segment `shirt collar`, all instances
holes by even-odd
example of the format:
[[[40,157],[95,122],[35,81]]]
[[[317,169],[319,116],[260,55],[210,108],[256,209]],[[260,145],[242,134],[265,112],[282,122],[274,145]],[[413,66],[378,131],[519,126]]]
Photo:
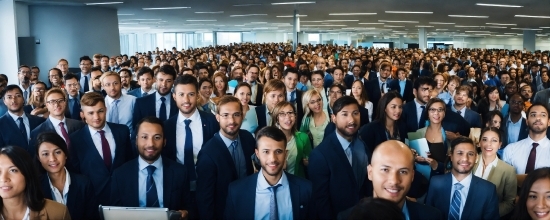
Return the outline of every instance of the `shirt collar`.
[[[117,99],[116,100],[107,95],[106,97],[105,95],[105,99],[107,103],[112,104],[114,100],[115,101],[118,100],[122,100],[124,95],[124,94],[121,93],[120,97]]]
[[[452,178],[452,186],[453,186],[457,183],[459,183],[465,188],[469,187],[472,179],[472,172],[470,172],[468,176],[461,181],[458,181],[453,174],[451,174]]]
[[[200,119],[200,115],[198,111],[198,109],[195,109],[194,113],[188,118],[185,117],[181,111],[177,111],[179,112],[178,115],[177,123],[182,123],[185,121],[183,120],[189,119],[193,122],[194,121],[198,121]]]
[[[227,147],[229,147],[233,141],[235,141],[239,139],[237,135],[237,138],[234,140],[232,140],[224,136],[221,132],[220,130],[219,135],[220,137]]]
[[[166,101],[169,101],[171,97],[170,97],[172,93],[170,92],[163,96],[159,94],[158,90],[155,94],[156,97],[155,98],[156,101],[160,101],[161,96],[162,97],[165,97]]]
[[[19,117],[22,117],[24,121],[27,117],[25,113],[24,113],[20,116],[18,116],[14,114],[9,111],[7,111],[9,115],[13,118],[14,121],[17,121]]]
[[[341,144],[344,151],[348,148],[351,143],[352,142],[350,142],[343,137],[336,131],[336,135],[339,142]]]
[[[151,164],[150,164],[144,160],[143,159],[140,155],[138,158],[138,166],[140,171],[144,169],[148,166],[151,165],[157,168],[157,170],[161,168],[162,166],[162,156],[159,156],[159,157],[156,161]]]
[[[267,190],[267,189],[272,186],[268,183],[263,174],[263,171],[260,171],[258,175],[257,186],[258,189],[263,190]],[[286,176],[285,172],[283,172],[281,177],[275,186],[276,185],[281,184],[281,187],[283,187],[286,185],[288,185],[288,180]]]
[[[417,99],[416,97],[414,101],[415,102],[416,108],[419,109],[423,106],[426,106],[421,104],[420,104]]]
[[[65,178],[65,182],[63,190],[63,195],[67,194],[69,191],[69,187],[71,183],[71,180],[70,175],[67,169],[65,168],[67,167],[64,167],[66,174]],[[48,178],[50,185],[51,188],[55,188],[54,187],[52,183],[51,180],[48,174]]]
[[[111,131],[107,123],[106,121],[104,127],[98,130],[95,129],[88,125],[88,127],[93,138],[93,134],[94,136],[97,132],[98,133],[99,130],[102,130],[106,132],[104,133],[110,133]]]
[[[66,120],[65,116],[62,120],[59,120],[55,118],[50,116],[49,118],[52,124],[55,126],[59,125],[60,122],[63,122],[66,126]]]

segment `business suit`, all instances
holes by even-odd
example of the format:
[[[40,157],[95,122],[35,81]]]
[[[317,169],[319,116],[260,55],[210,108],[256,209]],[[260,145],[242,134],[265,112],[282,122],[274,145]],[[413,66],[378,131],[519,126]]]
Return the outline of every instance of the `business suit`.
[[[200,219],[219,219],[223,218],[224,210],[226,206],[226,201],[228,193],[228,187],[231,182],[238,179],[238,175],[236,167],[232,157],[226,145],[219,135],[215,135],[214,137],[204,144],[198,155],[196,164],[197,178],[197,183],[196,196],[199,212]],[[240,145],[243,151],[246,168],[246,176],[250,175],[254,173],[251,157],[254,153],[256,146],[255,140],[249,132],[245,130],[239,130]]]
[[[38,135],[42,133],[49,132],[56,132],[55,127],[60,125],[53,125],[52,121],[48,117],[44,122],[31,131],[31,136],[30,145],[29,147],[31,152],[31,156],[35,156],[34,155],[36,151],[36,143]],[[67,132],[69,136],[70,135],[85,126],[86,124],[81,121],[76,120],[68,118],[65,118],[65,124],[67,128]]]
[[[529,128],[528,128],[526,119],[522,117],[521,116],[520,122],[521,126],[518,134],[509,134],[508,131],[507,124],[508,118],[503,119],[503,121],[501,123],[501,130],[502,128],[504,132],[502,133],[504,134],[502,138],[502,148],[504,148],[509,144],[508,141],[508,137],[511,135],[513,135],[517,136],[517,141],[522,140],[528,137],[529,132]],[[547,132],[547,136],[549,132]],[[505,125],[507,126],[502,126]]]
[[[415,102],[416,102],[414,99],[413,101],[407,102],[403,107],[403,111],[401,116],[401,120],[405,122],[407,132],[414,132],[421,128],[425,126],[425,110],[421,115],[420,120],[420,125],[417,116],[417,107]]]
[[[97,209],[98,206],[96,198],[94,194],[94,190],[89,179],[86,176],[74,173],[69,172],[70,182],[66,203],[69,212],[72,219],[96,219],[99,217]],[[41,187],[44,194],[44,198],[48,199],[53,200],[52,190],[50,184],[50,180],[46,173],[40,177]]]
[[[499,215],[504,216],[508,214],[513,211],[514,207],[514,203],[516,198],[517,192],[517,184],[516,173],[515,168],[500,159],[496,158],[497,162],[497,165],[491,169],[489,174],[486,180],[492,183],[496,186],[496,193],[498,197],[499,205]],[[483,168],[479,166],[481,155],[478,155],[478,159],[473,169],[474,174],[478,168],[483,169]]]
[[[76,119],[74,120],[82,121],[82,118],[80,116],[80,112],[81,108],[79,108],[79,110],[75,115],[74,113],[74,118],[72,114],[71,116],[71,112],[70,107],[71,109],[70,103],[69,105],[71,99],[67,99],[66,103],[65,116],[67,118]],[[78,99],[79,104],[81,98],[84,94],[80,92],[78,92],[76,99]]]
[[[86,126],[70,135],[71,145],[75,147],[71,147],[69,163],[74,170],[74,172],[82,174],[86,176],[91,180],[98,202],[103,205],[108,204],[110,200],[110,179],[113,170],[119,167],[126,162],[137,156],[136,151],[131,146],[129,138],[130,137],[129,128],[125,125],[110,123],[107,122],[115,141],[116,146],[110,146],[111,148],[115,147],[115,154],[110,169],[104,165],[103,157],[100,155],[91,137],[89,126]]]
[[[266,112],[266,105],[264,104],[256,107],[255,109],[258,121],[258,126],[256,130],[257,131],[264,127],[269,126],[267,123]]]
[[[445,116],[442,122],[442,124],[443,128],[447,131],[456,132],[454,133],[458,132],[463,136],[469,136],[470,132],[470,127],[464,125],[468,123],[462,116],[457,113],[452,111],[450,107],[446,108]],[[420,127],[424,127],[426,126],[422,126]]]
[[[471,126],[469,127],[482,128],[482,124],[480,114],[477,113],[470,109],[466,108],[465,107],[464,118],[469,124]]]
[[[351,89],[353,84],[356,80],[356,77],[353,75],[346,75],[344,78],[344,83],[347,89]],[[362,77],[358,77],[360,78],[357,80],[362,80],[363,84],[365,83],[366,79]]]
[[[163,207],[172,210],[187,210],[187,206],[189,205],[189,182],[186,169],[183,165],[164,157],[162,158],[163,192],[162,196],[163,200]],[[132,207],[139,207],[139,171],[140,173],[138,158],[135,158],[116,169],[113,173],[111,184],[111,204],[115,206]]]
[[[534,96],[532,103],[546,103],[547,108],[550,108],[550,89],[546,89],[544,90],[538,91]]]
[[[80,93],[85,93],[91,91],[93,91],[93,88],[92,83],[93,79],[91,79],[91,72],[87,74],[89,89],[88,91],[84,91],[85,88],[84,87],[80,82],[81,82],[82,72],[79,72],[75,74],[77,79],[78,79],[80,87]]]
[[[438,220],[443,219],[442,216],[443,216],[441,212],[437,209],[431,206],[426,205],[416,202],[410,201],[406,201],[405,205],[406,204],[409,215],[409,219],[412,220]]]
[[[127,95],[131,95],[137,97],[135,98],[139,98],[143,97],[142,90],[141,91],[140,87],[133,89],[127,92]],[[153,95],[152,93],[151,95]]]
[[[30,115],[33,110],[33,106],[31,105],[24,105],[23,109],[26,114]]]
[[[148,116],[156,116],[156,92],[147,96],[136,99],[134,107],[133,120],[133,127],[136,127],[136,125],[139,121]],[[167,119],[177,114],[179,110],[175,101],[170,93],[170,106],[169,115],[167,115]]]
[[[403,100],[407,102],[412,102],[414,99],[415,98],[413,92],[413,84],[411,80],[406,79],[405,84],[404,92],[402,96]],[[401,94],[401,86],[399,83],[400,80],[396,79],[397,80],[392,80],[389,84],[390,91],[395,91]]]
[[[380,100],[382,96],[379,82],[379,78],[374,79],[376,80],[372,80],[365,82],[365,88],[367,92],[369,99],[373,104],[374,108],[373,109],[377,108],[379,100]],[[391,82],[391,81],[388,77],[385,82],[389,93],[389,85],[386,84],[392,83]],[[376,115],[376,110],[373,113],[373,115]]]
[[[380,120],[376,120],[360,128],[358,134],[365,143],[367,155],[369,155],[369,162],[371,159],[372,153],[377,146],[381,143],[388,140],[388,137],[386,133],[386,128],[383,122],[379,121]],[[405,139],[408,137],[406,127],[401,121],[397,121],[397,125],[400,139],[401,142],[405,142]]]
[[[259,83],[256,83],[256,88],[255,86],[256,91],[256,95],[255,104],[253,104],[250,100],[249,105],[260,106],[262,105],[263,95],[263,91],[264,85]]]
[[[296,107],[297,121],[300,122],[301,122],[304,116],[303,106],[302,99],[303,91],[296,89],[296,101],[295,99]]]
[[[314,209],[318,213],[312,218],[321,219],[335,219],[338,213],[347,209],[355,205],[362,198],[372,194],[372,188],[365,183],[369,182],[366,177],[362,180],[357,180],[353,168],[350,164],[338,139],[335,131],[328,136],[310,153],[308,169],[309,175],[313,188]],[[354,141],[360,141],[359,138]],[[362,155],[369,157],[371,155]]]
[[[34,220],[38,219],[39,220],[70,220],[71,218],[70,214],[67,207],[66,206],[56,202],[48,199],[44,199],[45,203],[43,209],[38,212],[30,210],[29,217]]]
[[[225,211],[225,219],[254,219],[255,209],[256,188],[258,175],[263,175],[261,171],[250,176],[233,182],[229,185]],[[290,191],[290,197],[292,204],[292,215],[293,219],[311,219],[313,210],[312,191],[311,182],[307,180],[285,172],[287,178]]]
[[[3,116],[0,117],[0,127],[2,128],[2,132],[0,132],[0,146],[13,145],[21,147],[28,151],[32,155],[36,154],[32,150],[29,143],[30,140],[20,132],[19,127],[7,111]],[[46,120],[43,118],[27,114],[24,113],[28,119],[29,123],[29,132],[36,128],[38,126]]]
[[[460,218],[465,220],[469,219],[499,219],[499,207],[497,194],[495,185],[472,174],[472,177],[466,201]],[[427,205],[432,206],[440,210],[445,218],[442,219],[448,219],[451,197],[453,187],[452,186],[452,173],[448,173],[443,175],[436,175],[431,177],[429,189],[425,200]]]

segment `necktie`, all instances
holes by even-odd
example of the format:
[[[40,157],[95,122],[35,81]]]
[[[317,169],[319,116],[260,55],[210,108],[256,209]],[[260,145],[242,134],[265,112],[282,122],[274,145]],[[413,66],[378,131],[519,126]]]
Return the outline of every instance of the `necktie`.
[[[76,98],[72,98],[73,102],[72,113],[71,118],[79,120],[80,118],[80,113],[79,115],[81,108],[79,102],[80,101]]]
[[[351,143],[345,151],[346,156],[351,166],[352,164],[352,145]]]
[[[281,184],[276,184],[278,185],[275,185],[267,188],[269,189],[271,193],[270,200],[270,212],[269,219],[272,220],[278,220],[278,214],[277,201],[276,194],[277,188],[281,186]]]
[[[28,139],[29,139],[27,134],[26,127],[25,125],[22,117],[20,117],[17,119],[19,123],[19,129],[21,133],[24,137],[27,143],[28,143]]]
[[[231,153],[235,166],[237,173],[239,177],[241,176],[240,167],[240,161],[239,154],[237,150],[238,142],[237,140],[236,140],[232,142],[230,146]]]
[[[144,92],[142,95],[142,97],[144,97],[148,95],[148,94]]]
[[[461,195],[460,191],[463,187],[463,185],[459,183],[456,183],[455,186],[455,190],[454,190],[450,208],[449,211],[449,215],[448,219],[451,220],[459,220],[460,218],[461,197]]]
[[[159,118],[161,121],[165,121],[167,119],[166,112],[166,107],[165,102],[166,98],[164,97],[162,97],[160,98],[161,102],[159,113]]]
[[[105,166],[109,169],[111,168],[112,160],[111,152],[109,144],[106,138],[105,137],[105,131],[103,130],[99,130],[98,133],[100,133],[101,138],[102,150],[103,154],[103,158]]]
[[[111,117],[110,118],[112,123],[120,124],[119,123],[119,117],[118,102],[119,104],[120,100],[114,100],[111,104],[111,108],[112,108],[110,112]]]
[[[28,91],[26,90],[23,92],[24,98],[25,103],[28,103]]]
[[[67,130],[66,130],[63,122],[60,122],[59,125],[62,135],[65,140],[67,147],[68,149],[70,146],[70,141],[69,136]]]
[[[83,77],[85,78],[84,81],[84,92],[90,91],[89,90],[89,86],[88,77],[87,75]]]
[[[294,104],[296,100],[296,90],[295,90],[291,92],[291,96],[290,103]]]
[[[380,88],[381,95],[384,95],[384,92],[385,90],[384,91],[385,83],[382,83],[381,87]]]
[[[185,119],[184,122],[186,126],[185,128],[186,134],[185,138],[184,151],[184,164],[187,169],[191,182],[192,181],[196,180],[196,174],[194,161],[193,148],[193,139],[191,129],[189,125],[190,125],[191,121],[190,119]]]
[[[148,173],[146,181],[146,207],[159,207],[158,197],[156,185],[154,180],[153,175],[157,167],[150,165],[146,167]]]
[[[537,143],[533,143],[532,146],[532,148],[529,155],[527,162],[526,168],[525,170],[525,174],[527,174],[535,169],[536,153],[536,149],[539,144]]]
[[[422,120],[425,113],[425,108],[427,107],[423,106],[420,106],[422,110],[420,116],[418,123],[419,127],[422,123]]]
[[[461,115],[461,111],[459,110],[458,109],[456,113],[460,115]]]

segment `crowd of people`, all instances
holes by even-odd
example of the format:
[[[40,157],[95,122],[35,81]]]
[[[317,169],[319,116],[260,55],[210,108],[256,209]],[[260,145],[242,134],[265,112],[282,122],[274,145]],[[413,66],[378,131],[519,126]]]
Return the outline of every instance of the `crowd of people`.
[[[293,45],[281,43],[257,44],[246,43],[182,50],[159,50],[131,55],[104,55],[82,56],[73,74],[67,59],[62,58],[47,71],[47,77],[40,77],[40,67],[21,65],[16,80],[0,73],[0,127],[0,178],[1,216],[5,219],[99,219],[98,205],[130,207],[163,207],[180,212],[182,219],[543,219],[550,218],[550,164],[549,115],[550,101],[548,52],[495,49],[404,49],[370,48],[330,45]],[[418,152],[409,146],[413,136],[422,139],[430,152]],[[420,166],[428,167],[428,172],[420,172]]]

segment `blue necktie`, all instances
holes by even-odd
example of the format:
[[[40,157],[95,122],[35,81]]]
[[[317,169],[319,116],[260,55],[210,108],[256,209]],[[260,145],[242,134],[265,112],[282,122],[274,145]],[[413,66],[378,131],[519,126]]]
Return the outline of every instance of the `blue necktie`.
[[[291,92],[291,98],[290,103],[294,104],[296,100],[296,90],[295,90]]]
[[[189,125],[190,125],[191,121],[190,119],[185,119],[187,120],[184,120],[186,126],[185,128],[186,134],[185,138],[184,151],[184,164],[187,169],[191,182],[192,181],[196,180],[196,174],[194,161],[193,148],[193,139],[191,129]]]
[[[146,181],[146,207],[159,207],[159,204],[157,190],[155,182],[153,176],[154,171],[155,173],[156,167],[154,166],[150,165],[146,167],[148,173]]]
[[[463,187],[464,186],[459,183],[456,183],[455,186],[455,190],[454,190],[450,208],[449,211],[449,215],[448,219],[451,220],[459,220],[460,218],[461,197],[461,193],[460,191]]]
[[[24,137],[27,143],[28,143],[28,138],[25,123],[24,125],[23,118],[21,117],[18,118],[19,125],[19,129],[22,134]]]
[[[143,93],[141,97],[144,97],[148,95],[147,93]]]
[[[114,100],[111,104],[110,116],[111,122],[112,123],[120,124],[119,123],[119,116],[118,103],[121,101],[119,100]]]
[[[28,92],[26,89],[23,93],[24,96],[24,100],[25,104],[28,104]]]
[[[80,120],[80,113],[79,115],[81,108],[79,102],[77,98],[72,98],[73,102],[72,113],[71,118],[78,120]]]
[[[166,112],[166,106],[165,104],[166,98],[164,97],[159,98],[161,99],[161,103],[159,113],[159,118],[161,121],[165,121],[167,119]]]
[[[272,220],[278,220],[278,214],[277,201],[276,194],[277,188],[281,186],[281,184],[276,184],[278,185],[275,185],[267,188],[269,189],[271,193],[270,200],[270,212],[269,219]]]
[[[230,148],[231,153],[235,166],[237,172],[237,176],[239,177],[241,176],[240,167],[240,161],[239,154],[237,150],[238,141],[236,140],[231,143]]]
[[[89,90],[88,76],[84,76],[85,80],[84,81],[84,92],[90,91]]]

